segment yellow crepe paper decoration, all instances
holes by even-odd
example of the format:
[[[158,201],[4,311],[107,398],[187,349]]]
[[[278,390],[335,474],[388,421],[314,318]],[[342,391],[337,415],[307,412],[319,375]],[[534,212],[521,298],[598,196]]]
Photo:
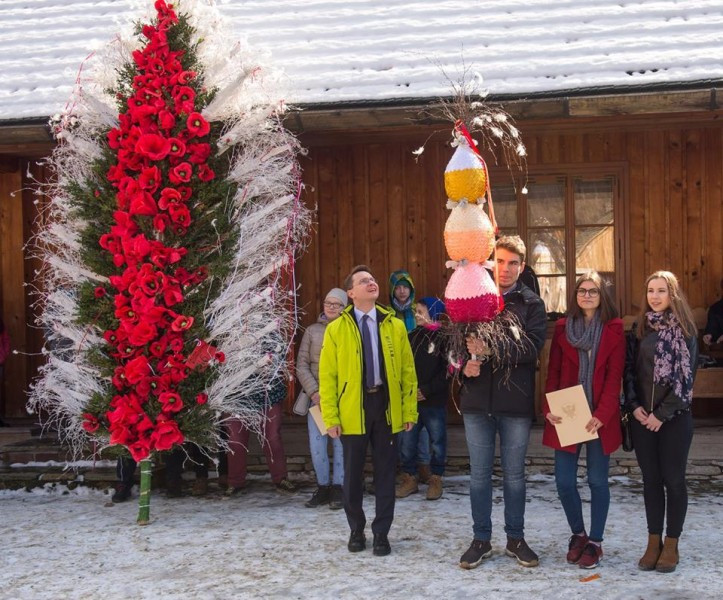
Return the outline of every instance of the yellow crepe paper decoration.
[[[466,200],[471,203],[475,203],[484,197],[487,187],[487,179],[483,161],[466,143],[460,143],[448,164],[445,170],[445,187],[448,198],[453,201],[458,202],[462,200]]]

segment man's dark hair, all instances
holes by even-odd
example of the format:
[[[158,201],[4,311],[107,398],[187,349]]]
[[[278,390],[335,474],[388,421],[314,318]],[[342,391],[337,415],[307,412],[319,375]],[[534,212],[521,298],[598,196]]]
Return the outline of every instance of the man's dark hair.
[[[355,273],[362,272],[371,272],[368,266],[361,264],[356,266],[355,266],[347,276],[344,281],[344,287],[347,291],[353,288],[353,277]]]

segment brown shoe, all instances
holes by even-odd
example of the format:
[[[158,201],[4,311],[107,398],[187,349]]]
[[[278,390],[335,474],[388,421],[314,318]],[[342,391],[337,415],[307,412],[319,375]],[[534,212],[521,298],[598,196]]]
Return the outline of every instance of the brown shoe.
[[[660,535],[649,534],[648,539],[648,544],[645,552],[638,563],[638,568],[643,571],[651,571],[655,569],[663,547]]]
[[[417,478],[409,473],[403,472],[400,478],[400,482],[396,488],[396,498],[404,498],[414,493],[418,492],[418,485]]]
[[[198,478],[194,481],[191,492],[192,496],[205,496],[208,491],[208,478]]]
[[[438,500],[442,495],[442,477],[435,474],[431,474],[429,479],[427,492],[426,497],[427,500]]]
[[[678,538],[666,537],[664,543],[662,551],[655,566],[655,571],[663,573],[669,573],[675,571],[676,568],[679,561],[678,544]]]
[[[426,484],[428,483],[432,474],[429,464],[418,463],[418,479],[419,483]]]

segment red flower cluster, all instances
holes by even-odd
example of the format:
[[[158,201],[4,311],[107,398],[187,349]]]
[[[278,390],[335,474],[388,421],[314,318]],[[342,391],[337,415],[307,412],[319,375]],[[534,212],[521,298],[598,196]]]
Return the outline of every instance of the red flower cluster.
[[[206,268],[190,273],[178,265],[187,252],[185,247],[168,247],[160,240],[170,231],[179,236],[185,235],[192,222],[189,205],[194,195],[194,186],[215,179],[215,173],[206,163],[211,153],[211,146],[207,139],[211,127],[197,109],[197,91],[193,88],[196,73],[182,68],[183,50],[170,50],[167,31],[179,22],[174,10],[163,0],[155,2],[157,24],[144,26],[141,31],[147,42],[143,48],[132,52],[136,73],[132,83],[133,94],[123,99],[127,109],[119,115],[119,126],[108,133],[108,145],[116,152],[117,162],[107,171],[107,178],[116,190],[117,209],[114,214],[114,226],[99,239],[100,246],[111,254],[119,273],[109,278],[116,292],[113,298],[114,314],[120,324],[116,329],[106,331],[104,336],[117,363],[112,382],[117,392],[106,415],[109,425],[110,443],[126,445],[136,461],[146,458],[152,451],[169,449],[185,440],[174,417],[186,406],[206,403],[206,394],[200,394],[191,402],[185,404],[177,389],[192,371],[184,351],[187,332],[193,325],[195,318],[178,310],[188,289],[207,278]],[[98,429],[98,418],[86,412],[82,426],[91,433]],[[155,233],[154,240],[145,236],[141,225],[145,219]],[[104,288],[95,288],[96,298],[103,298]],[[161,409],[148,412],[150,402]]]

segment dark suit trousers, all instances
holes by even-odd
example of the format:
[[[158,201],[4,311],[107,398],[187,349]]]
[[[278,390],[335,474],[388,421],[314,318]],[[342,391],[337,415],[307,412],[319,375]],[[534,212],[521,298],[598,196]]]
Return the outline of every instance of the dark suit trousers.
[[[398,455],[396,447],[396,436],[392,434],[391,427],[386,420],[386,409],[388,402],[387,391],[383,390],[374,394],[364,394],[365,428],[367,433],[359,435],[342,435],[341,440],[343,445],[345,474],[343,488],[344,507],[349,525],[352,531],[365,529],[366,519],[363,509],[364,474],[367,446],[371,445],[371,450],[376,501],[376,513],[372,526],[372,532],[387,534],[393,521],[395,501],[395,478]]]

